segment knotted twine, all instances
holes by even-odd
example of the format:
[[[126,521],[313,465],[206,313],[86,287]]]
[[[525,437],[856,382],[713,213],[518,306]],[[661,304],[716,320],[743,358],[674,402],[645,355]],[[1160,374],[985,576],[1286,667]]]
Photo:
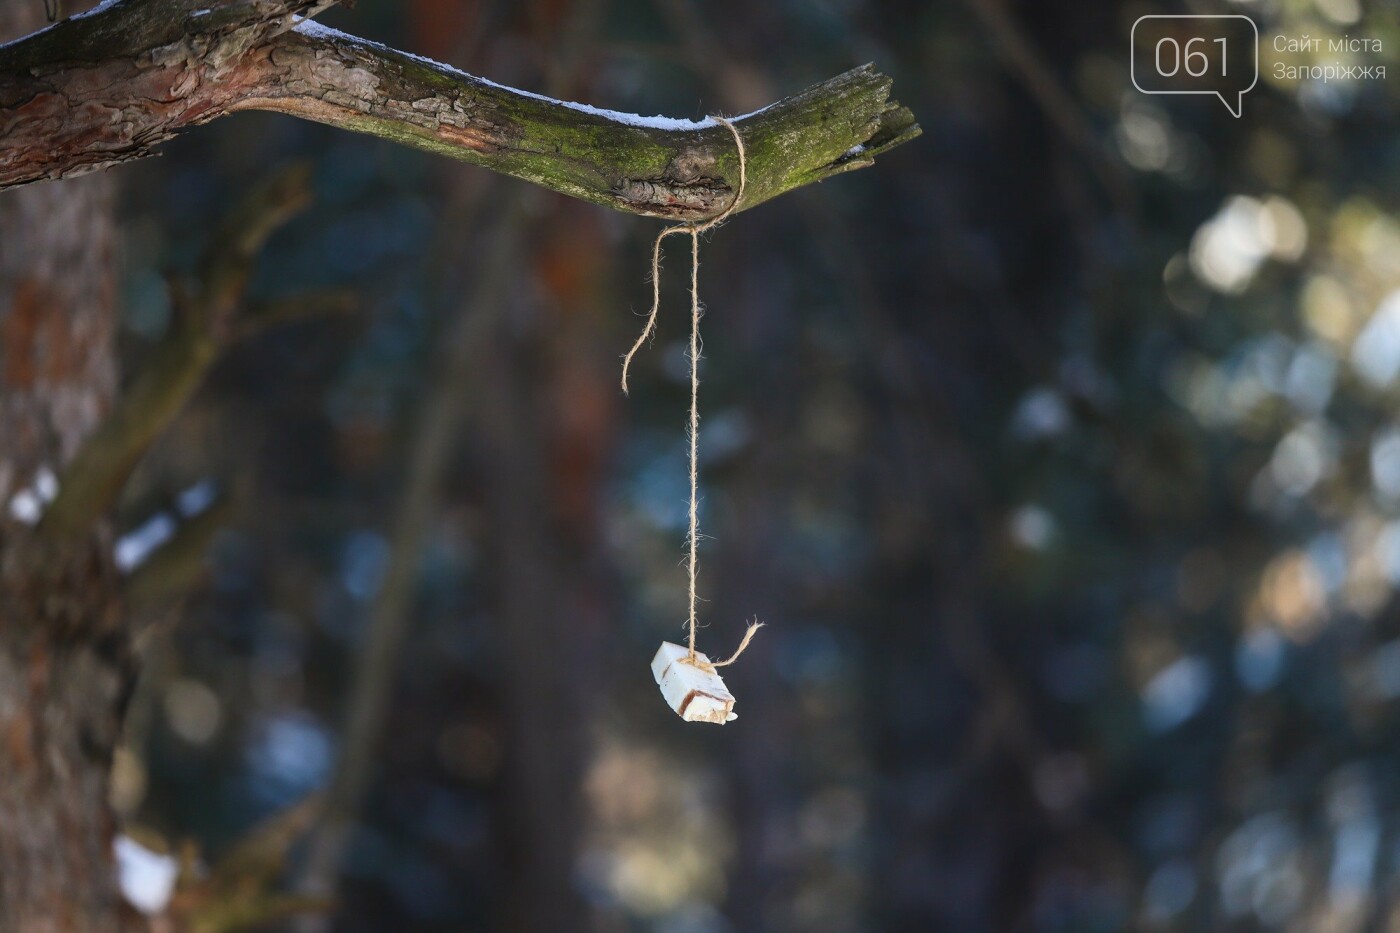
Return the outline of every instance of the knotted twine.
[[[688,638],[688,655],[684,662],[708,670],[730,665],[742,655],[756,632],[764,623],[756,622],[750,624],[738,648],[726,661],[702,662],[696,652],[697,617],[698,517],[699,362],[701,345],[699,327],[702,313],[698,290],[699,253],[700,235],[720,225],[737,209],[744,197],[746,186],[746,150],[740,134],[730,120],[717,115],[711,118],[726,127],[734,138],[739,158],[739,184],[735,196],[728,206],[711,218],[700,222],[675,224],[660,231],[654,242],[652,261],[653,302],[644,329],[624,358],[620,385],[625,396],[629,392],[628,375],[632,359],[654,333],[660,304],[660,265],[662,244],[665,238],[674,234],[689,233],[692,239],[691,258],[691,328],[689,353],[691,393],[688,431],[689,503],[687,542],[688,549],[687,566],[689,593]]]

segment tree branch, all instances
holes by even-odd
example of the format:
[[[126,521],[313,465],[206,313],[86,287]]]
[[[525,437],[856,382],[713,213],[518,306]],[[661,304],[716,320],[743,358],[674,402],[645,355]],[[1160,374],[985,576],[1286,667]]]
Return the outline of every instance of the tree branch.
[[[190,517],[181,516],[181,522],[171,539],[159,547],[131,572],[126,582],[125,593],[128,603],[138,610],[148,611],[186,596],[207,569],[206,559],[209,546],[218,532],[227,527],[235,511],[235,504],[241,497],[235,492],[220,491],[218,497],[209,507]]]
[[[359,295],[347,288],[332,288],[307,291],[253,305],[239,315],[233,333],[233,340],[248,340],[270,330],[324,317],[348,313],[360,309],[363,303]]]
[[[608,207],[632,213],[684,220],[708,218],[727,207],[737,185],[737,154],[728,132],[713,122],[642,118],[554,100],[513,89],[304,20],[290,29],[291,15],[320,9],[313,0],[234,0],[207,11],[194,8],[210,0],[118,0],[110,5],[0,48],[0,188],[70,175],[141,157],[186,128],[241,110],[272,110],[368,134],[470,162]],[[746,209],[795,188],[873,163],[873,156],[920,134],[911,112],[889,99],[891,80],[867,64],[737,120],[748,152]]]

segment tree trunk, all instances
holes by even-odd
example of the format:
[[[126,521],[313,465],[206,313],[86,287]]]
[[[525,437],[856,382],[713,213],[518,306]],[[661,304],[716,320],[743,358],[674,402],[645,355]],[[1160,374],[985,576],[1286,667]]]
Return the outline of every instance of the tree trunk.
[[[32,526],[32,515],[51,491],[49,481],[108,410],[116,387],[113,192],[109,178],[91,177],[73,183],[35,186],[0,196],[0,798],[0,931],[104,931],[125,928],[133,916],[122,911],[111,858],[112,822],[107,804],[107,774],[132,671],[116,577],[109,558],[109,528],[61,541],[39,538]],[[43,4],[25,2],[0,6],[0,41],[43,26]]]

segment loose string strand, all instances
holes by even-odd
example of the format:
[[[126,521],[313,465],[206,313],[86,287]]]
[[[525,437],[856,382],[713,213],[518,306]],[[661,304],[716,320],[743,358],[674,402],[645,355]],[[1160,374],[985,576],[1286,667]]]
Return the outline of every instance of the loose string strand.
[[[643,330],[631,348],[625,355],[622,369],[621,386],[624,396],[629,395],[629,371],[633,358],[650,338],[655,331],[660,302],[660,269],[662,242],[669,235],[687,232],[689,227],[683,224],[666,227],[660,231],[653,244],[652,268],[651,279],[653,286],[653,301]]]
[[[713,668],[717,668],[730,665],[739,658],[746,649],[756,632],[766,624],[756,620],[750,623],[740,644],[731,657],[723,661],[713,662],[709,665]]]
[[[699,524],[698,518],[699,366],[701,349],[700,330],[701,307],[698,284],[700,235],[724,222],[741,205],[746,189],[747,154],[741,136],[731,120],[715,115],[714,120],[727,128],[733,137],[739,157],[739,184],[735,195],[727,207],[712,218],[701,222],[672,225],[659,232],[653,244],[652,267],[653,301],[643,331],[624,358],[621,381],[622,391],[627,395],[630,366],[635,355],[654,333],[660,304],[660,262],[663,239],[676,233],[689,233],[692,239],[691,258],[691,328],[689,357],[691,391],[688,433],[689,498],[687,539],[688,613],[688,655],[685,660],[693,665],[712,669],[732,664],[745,650],[762,623],[756,621],[749,626],[737,650],[725,661],[706,664],[699,661],[696,646],[699,598],[697,593]]]
[[[653,334],[656,326],[660,302],[660,264],[662,243],[665,238],[674,234],[689,233],[694,237],[723,223],[741,205],[746,189],[746,151],[742,138],[733,123],[725,117],[715,115],[713,119],[728,129],[734,138],[739,157],[739,184],[735,196],[728,206],[712,218],[698,223],[682,223],[666,227],[658,233],[653,245],[651,278],[653,286],[653,300],[644,329],[624,358],[621,381],[621,386],[624,396],[629,393],[629,370],[634,357]],[[694,275],[698,272],[698,252],[693,250],[692,304],[698,303],[698,292]]]

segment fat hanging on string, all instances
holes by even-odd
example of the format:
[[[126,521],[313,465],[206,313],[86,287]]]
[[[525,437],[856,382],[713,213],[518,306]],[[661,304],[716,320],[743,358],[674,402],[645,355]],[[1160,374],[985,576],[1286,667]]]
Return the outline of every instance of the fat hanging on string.
[[[763,622],[750,623],[736,651],[727,660],[715,662],[695,648],[698,623],[698,486],[700,318],[701,312],[698,285],[700,234],[717,227],[733,213],[743,200],[746,186],[747,157],[741,135],[730,120],[716,115],[713,119],[727,128],[733,137],[739,157],[739,186],[731,203],[712,218],[698,223],[677,224],[663,229],[654,240],[652,260],[653,301],[644,329],[624,358],[621,382],[623,394],[628,394],[628,376],[632,359],[654,332],[660,303],[660,254],[665,237],[685,232],[691,236],[691,326],[689,354],[691,392],[688,431],[689,502],[688,507],[687,562],[689,610],[687,646],[664,641],[652,661],[652,674],[667,704],[684,720],[722,724],[738,717],[733,710],[735,700],[717,670],[738,660]]]

